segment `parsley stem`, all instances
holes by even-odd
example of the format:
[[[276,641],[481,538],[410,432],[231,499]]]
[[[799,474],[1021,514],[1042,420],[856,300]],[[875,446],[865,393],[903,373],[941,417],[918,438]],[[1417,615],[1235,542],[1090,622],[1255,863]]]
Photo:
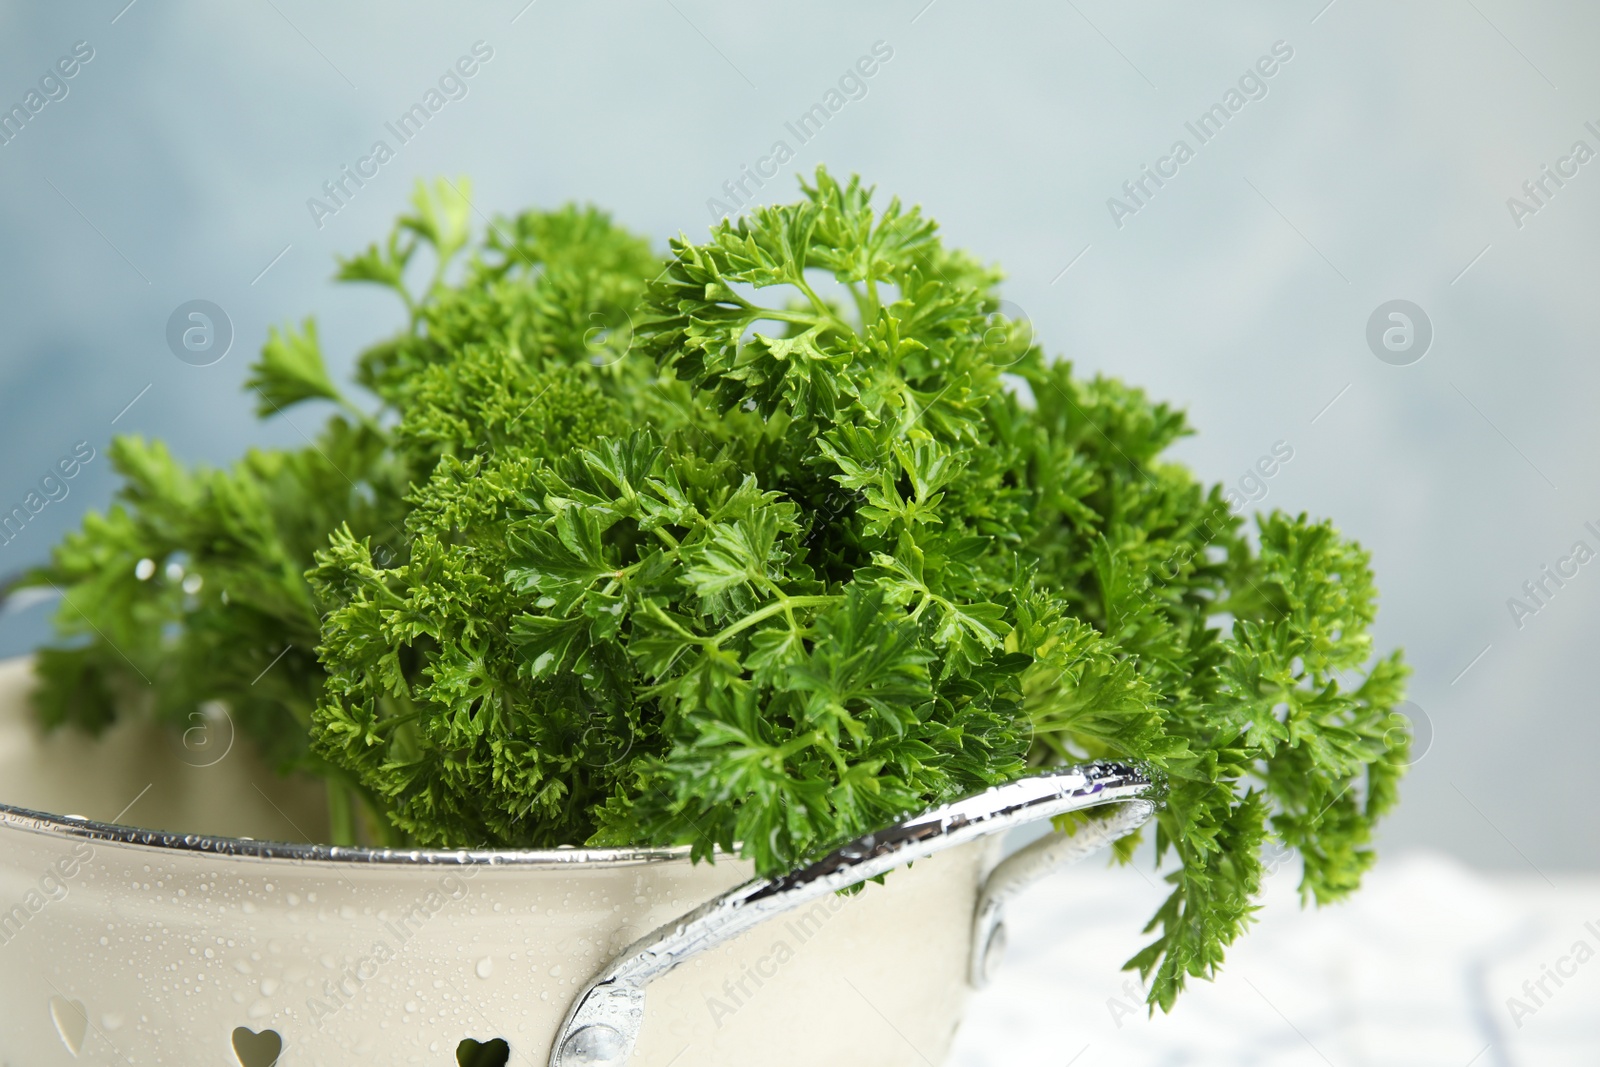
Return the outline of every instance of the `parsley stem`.
[[[342,781],[329,780],[327,784],[327,796],[329,813],[330,835],[334,845],[350,846],[356,844],[354,813],[351,794]]]
[[[814,314],[805,312],[783,311],[775,309],[759,308],[759,319],[767,319],[830,329],[849,335],[855,334],[854,329],[848,324],[825,310]]]
[[[387,730],[419,719],[422,715],[422,709],[416,709],[400,715],[385,718],[373,724],[372,728],[374,731]]]
[[[847,286],[854,303],[857,315],[861,323],[859,332],[865,333],[867,327],[875,317],[875,313],[869,311],[869,305],[868,300],[854,282],[848,282]]]
[[[820,315],[829,318],[833,318],[831,311],[828,306],[814,291],[805,279],[802,267],[795,272],[793,284],[803,292],[811,303],[816,312]]]
[[[727,638],[772,615],[798,607],[817,606],[837,602],[844,598],[840,595],[820,595],[793,597],[782,596],[706,640],[710,645],[717,645]]]

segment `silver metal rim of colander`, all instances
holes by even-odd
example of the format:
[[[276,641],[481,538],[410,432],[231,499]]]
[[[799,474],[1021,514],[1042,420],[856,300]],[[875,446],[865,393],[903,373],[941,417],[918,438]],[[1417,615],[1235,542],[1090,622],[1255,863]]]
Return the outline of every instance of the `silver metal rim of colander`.
[[[162,831],[98,822],[77,816],[61,816],[0,803],[0,833],[16,831],[137,849],[200,854],[236,859],[317,863],[432,867],[495,866],[563,869],[626,866],[690,860],[690,846],[651,848],[562,848],[534,850],[502,849],[399,849],[293,843]]]

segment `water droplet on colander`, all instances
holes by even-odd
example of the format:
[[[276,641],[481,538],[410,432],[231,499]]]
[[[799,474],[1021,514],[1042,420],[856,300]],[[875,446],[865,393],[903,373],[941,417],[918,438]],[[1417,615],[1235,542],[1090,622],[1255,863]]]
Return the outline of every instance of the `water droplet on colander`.
[[[493,962],[491,957],[485,957],[478,961],[475,967],[475,974],[481,979],[486,979],[491,976],[493,968]]]

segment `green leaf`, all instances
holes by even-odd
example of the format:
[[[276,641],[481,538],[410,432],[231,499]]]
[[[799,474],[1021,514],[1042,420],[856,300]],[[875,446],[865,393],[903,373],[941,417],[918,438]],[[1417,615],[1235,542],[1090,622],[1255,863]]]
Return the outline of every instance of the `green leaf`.
[[[441,261],[449,261],[468,241],[471,215],[471,182],[463,176],[453,182],[441,176],[430,185],[421,179],[417,180],[412,200],[415,213],[401,217],[400,225],[427,241],[435,248]]]
[[[385,246],[381,247],[376,243],[371,244],[362,252],[350,257],[340,257],[336,278],[342,281],[369,282],[390,287],[409,299],[404,286],[404,272],[416,248],[415,240],[402,242],[399,230],[391,233]]]
[[[263,346],[260,357],[251,367],[251,374],[245,385],[258,395],[257,415],[264,418],[309,398],[342,401],[343,397],[328,377],[318,341],[315,320],[306,318],[297,332],[292,326],[269,327],[269,339]]]

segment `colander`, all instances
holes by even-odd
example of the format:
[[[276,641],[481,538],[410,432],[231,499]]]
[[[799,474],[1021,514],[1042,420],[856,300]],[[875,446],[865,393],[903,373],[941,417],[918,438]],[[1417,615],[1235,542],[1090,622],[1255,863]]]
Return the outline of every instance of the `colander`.
[[[970,987],[983,985],[1004,949],[1003,903],[1027,883],[1136,829],[1156,810],[1158,788],[1136,768],[1106,761],[1050,770],[905,819],[778,879],[753,878],[749,864],[731,856],[691,864],[686,849],[384,850],[253,840],[319,832],[307,787],[274,780],[232,738],[225,712],[199,713],[194,730],[170,745],[143,723],[121,723],[99,741],[68,733],[39,737],[26,708],[29,663],[0,663],[0,1001],[0,1066],[71,1064],[324,1065],[378,1064],[681,1067],[833,1064],[922,1067],[944,1058]],[[1104,807],[1071,835],[1054,830],[996,864],[1001,833],[1050,816]]]

